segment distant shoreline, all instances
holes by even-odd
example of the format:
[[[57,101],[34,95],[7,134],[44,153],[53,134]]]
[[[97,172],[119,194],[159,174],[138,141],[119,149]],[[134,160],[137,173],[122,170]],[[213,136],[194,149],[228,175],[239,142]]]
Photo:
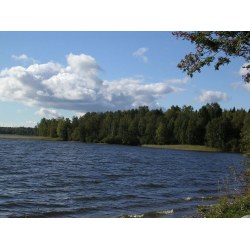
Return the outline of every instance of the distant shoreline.
[[[224,152],[221,150],[216,148],[208,147],[201,145],[151,145],[143,144],[142,147],[159,148],[167,149],[182,150],[192,151],[209,152]]]
[[[224,152],[220,150],[215,148],[198,145],[152,145],[144,144],[140,146],[142,147],[159,148],[167,149],[182,150],[194,151],[207,152]],[[45,137],[39,136],[28,136],[22,135],[4,134],[0,134],[0,139],[26,139],[37,140],[56,141],[64,141],[60,138]],[[107,144],[105,143],[96,143],[99,144]]]
[[[60,138],[45,137],[41,136],[34,136],[30,135],[30,136],[23,135],[7,134],[0,134],[0,139],[24,139],[39,140],[56,141],[62,141],[62,139]]]

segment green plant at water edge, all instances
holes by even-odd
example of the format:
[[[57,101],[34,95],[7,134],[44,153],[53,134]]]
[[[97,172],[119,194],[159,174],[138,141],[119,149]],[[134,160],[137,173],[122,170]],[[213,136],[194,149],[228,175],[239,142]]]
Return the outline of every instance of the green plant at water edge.
[[[250,155],[250,132],[246,130],[246,132],[242,134],[242,141],[244,156],[249,159],[240,163],[244,166],[248,167],[239,174],[238,175],[237,168],[230,167],[233,173],[234,178],[234,182],[231,186],[227,176],[227,181],[223,182],[225,186],[225,194],[218,204],[214,205],[210,210],[205,206],[200,206],[197,210],[197,212],[203,212],[205,218],[240,218],[246,215],[250,215]],[[234,194],[233,199],[228,196],[229,187],[234,190]],[[218,191],[221,192],[220,182],[218,180]]]
[[[225,197],[221,199],[219,203],[215,205],[210,209],[205,209],[207,208],[202,207],[197,210],[197,212],[201,212],[205,213],[204,217],[207,218],[240,218],[246,215],[250,215],[250,194],[246,195],[248,196],[238,197],[232,202],[229,198]]]
[[[250,215],[250,190],[249,186],[250,180],[250,168],[248,168],[243,171],[238,175],[235,168],[232,168],[234,176],[234,183],[229,187],[229,182],[225,183],[224,181],[225,189],[225,195],[221,199],[218,204],[216,204],[210,207],[206,206],[200,206],[196,211],[204,213],[204,218],[240,218],[246,215]],[[229,188],[235,192],[233,196],[228,195],[229,191]],[[218,184],[218,190],[220,194],[222,191],[221,186],[219,181]]]

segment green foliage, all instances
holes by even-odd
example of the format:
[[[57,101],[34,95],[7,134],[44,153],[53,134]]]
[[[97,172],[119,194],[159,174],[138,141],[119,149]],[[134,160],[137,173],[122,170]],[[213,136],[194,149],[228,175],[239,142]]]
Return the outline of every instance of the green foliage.
[[[206,209],[201,207],[198,212],[205,212],[204,218],[240,218],[246,215],[250,215],[250,195],[246,195],[246,196],[236,198],[235,202],[226,197],[222,198],[219,203],[213,206],[212,209]]]
[[[236,168],[230,167],[232,171],[234,183],[230,183],[228,180],[228,176],[226,182],[223,181],[223,183],[226,183],[225,190],[226,195],[222,197],[219,203],[213,206],[210,209],[204,206],[199,207],[196,212],[203,212],[205,218],[240,218],[246,215],[250,215],[250,161],[249,160],[241,163],[248,167],[242,171],[239,175]],[[250,154],[249,147],[250,143],[249,139],[250,137],[248,132],[248,148],[246,152],[246,157],[249,157],[249,152]],[[227,194],[231,191],[230,188],[234,190],[233,199]],[[218,191],[221,192],[221,187],[218,181]]]
[[[145,106],[130,110],[111,112],[88,112],[79,118],[74,116],[71,120],[67,118],[48,119],[42,118],[35,128],[0,128],[0,133],[7,134],[27,133],[47,137],[58,138],[62,140],[86,142],[103,142],[113,144],[134,145],[149,144],[162,145],[166,144],[185,145],[205,145],[211,147],[215,147],[220,150],[236,152],[243,149],[248,141],[241,139],[240,134],[247,134],[250,129],[250,114],[243,109],[239,110],[232,109],[222,111],[218,103],[205,104],[199,111],[194,111],[192,106],[184,106],[181,108],[177,106],[173,106],[165,112],[160,109],[150,110]]]
[[[231,62],[230,58],[241,57],[245,59],[247,65],[242,67],[247,69],[248,73],[242,76],[245,82],[250,82],[250,56],[249,52],[250,48],[250,31],[208,31],[186,32],[173,32],[172,34],[179,38],[190,41],[196,45],[196,52],[187,54],[181,61],[177,66],[185,72],[192,78],[194,72],[201,72],[201,68],[205,66],[205,65],[210,66],[212,62],[216,61],[214,65],[215,70],[219,70],[220,66],[227,64]]]
[[[109,136],[105,138],[101,141],[104,143],[113,144],[122,144],[122,139],[118,136],[113,137]]]
[[[0,134],[5,134],[26,135],[38,135],[38,130],[37,125],[35,128],[25,127],[0,127]]]

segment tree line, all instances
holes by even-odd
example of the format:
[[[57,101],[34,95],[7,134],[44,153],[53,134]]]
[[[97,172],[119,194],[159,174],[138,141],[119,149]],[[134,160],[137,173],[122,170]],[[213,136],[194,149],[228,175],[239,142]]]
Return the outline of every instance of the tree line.
[[[165,112],[160,109],[149,110],[148,106],[142,106],[137,109],[126,110],[124,111],[119,110],[115,112],[88,112],[84,115],[80,117],[73,116],[72,119],[62,117],[49,119],[44,118],[33,128],[26,128],[22,127],[16,128],[12,128],[0,127],[0,133],[10,134],[35,135],[54,138],[59,137],[66,141],[75,141],[95,143],[102,143],[131,145],[154,144],[162,145],[167,144],[178,144],[203,145],[220,149],[224,151],[235,152],[239,152],[243,145],[242,134],[246,134],[250,129],[250,109],[247,113],[244,109],[237,109],[223,110],[218,103],[211,103],[203,106],[198,110],[194,110],[192,106],[173,106]]]
[[[8,134],[25,135],[37,135],[37,128],[25,127],[0,127],[0,134]]]
[[[39,136],[59,137],[64,140],[73,141],[116,144],[130,145],[153,144],[163,145],[166,144],[179,144],[204,145],[217,148],[226,151],[239,152],[241,148],[241,133],[250,130],[250,109],[247,113],[244,109],[238,109],[222,110],[218,103],[213,103],[202,106],[198,111],[194,110],[192,106],[173,106],[165,112],[160,109],[149,110],[148,106],[142,106],[136,109],[112,112],[89,112],[79,118],[75,116],[70,120],[69,118],[54,118],[50,119],[42,118],[34,129]]]

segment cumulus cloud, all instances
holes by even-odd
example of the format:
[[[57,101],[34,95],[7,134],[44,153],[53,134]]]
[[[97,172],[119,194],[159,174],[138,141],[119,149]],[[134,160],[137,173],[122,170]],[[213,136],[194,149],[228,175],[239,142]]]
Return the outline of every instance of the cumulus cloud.
[[[242,85],[245,90],[249,92],[250,92],[250,83],[244,83],[246,84]]]
[[[190,78],[189,77],[185,77],[182,79],[169,79],[164,82],[174,84],[180,85],[184,85],[189,83]]]
[[[241,76],[246,74],[250,71],[245,68],[241,68],[246,66],[250,64],[249,63],[245,63],[240,69],[238,73],[239,73],[240,77]]]
[[[217,91],[213,91],[201,90],[200,92],[200,96],[193,99],[200,101],[198,102],[202,103],[213,102],[228,101],[229,99],[229,98],[226,93],[224,93]]]
[[[184,89],[171,86],[167,83],[156,83],[144,84],[144,78],[127,78],[111,81],[103,80],[98,77],[99,70],[103,70],[93,57],[84,54],[78,55],[70,54],[66,56],[68,65],[64,66],[58,63],[53,62],[49,62],[45,64],[34,64],[27,67],[18,66],[0,71],[0,100],[3,101],[23,103],[28,106],[35,107],[43,107],[44,111],[40,111],[36,114],[44,116],[44,112],[49,109],[63,109],[81,113],[96,111],[110,111],[136,108],[141,105],[147,105],[151,108],[159,107],[155,100],[162,98],[166,98],[168,94],[175,93],[182,93]],[[57,114],[49,112],[48,114],[56,116]]]
[[[35,112],[35,115],[40,115],[38,116],[52,118],[62,117],[62,115],[55,110],[51,110],[43,108],[39,109],[41,110]]]
[[[155,102],[156,99],[162,98],[166,98],[168,94],[173,93],[180,93],[186,91],[183,89],[174,87],[169,85],[165,83],[155,83],[143,85],[140,84],[145,80],[141,79],[140,80],[136,79],[126,78],[128,79],[122,79],[118,81],[109,82],[105,80],[103,84],[106,88],[101,89],[99,93],[105,97],[105,101],[109,101],[108,105],[114,110],[116,106],[119,109],[126,109],[137,108],[138,106],[147,105],[153,108],[159,107]]]
[[[250,71],[245,68],[243,68],[241,67],[238,73],[240,76],[245,75],[248,73],[250,73],[248,72]],[[250,84],[248,83],[243,84],[242,86],[246,91],[250,92]],[[248,63],[246,63],[242,66],[244,67],[250,64]]]
[[[148,62],[148,58],[145,56],[144,55],[145,52],[148,51],[148,48],[140,48],[135,52],[134,51],[133,56],[138,56],[142,58],[144,62]]]

